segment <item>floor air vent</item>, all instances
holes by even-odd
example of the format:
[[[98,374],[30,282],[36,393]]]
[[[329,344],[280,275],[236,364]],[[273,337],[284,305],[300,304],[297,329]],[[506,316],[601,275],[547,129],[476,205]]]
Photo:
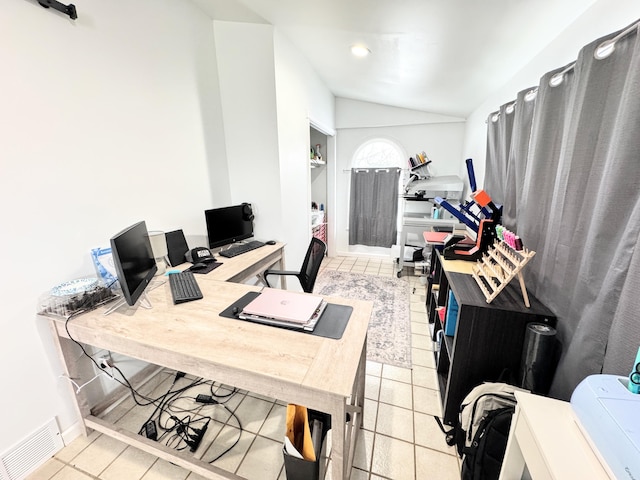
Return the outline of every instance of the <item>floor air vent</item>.
[[[64,446],[55,418],[33,433],[28,437],[2,454],[0,458],[0,480],[22,480],[30,473],[45,462]]]

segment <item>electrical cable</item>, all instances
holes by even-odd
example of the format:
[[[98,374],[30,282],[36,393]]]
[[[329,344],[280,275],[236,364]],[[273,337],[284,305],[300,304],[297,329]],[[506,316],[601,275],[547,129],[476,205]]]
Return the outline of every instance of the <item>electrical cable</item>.
[[[186,423],[174,415],[170,417],[175,423],[172,427],[166,428],[160,424],[161,416],[164,411],[163,404],[168,403],[168,396],[174,402],[181,397],[175,397],[193,387],[210,383],[210,391],[213,398],[226,400],[216,403],[223,407],[238,423],[239,434],[234,443],[207,463],[212,464],[233,449],[238,443],[243,433],[243,429],[240,420],[235,413],[224,404],[238,392],[238,388],[234,388],[227,394],[218,394],[223,385],[218,386],[215,393],[213,389],[216,382],[204,381],[200,378],[195,379],[191,384],[175,391],[170,390],[179,378],[177,372],[173,384],[166,393],[156,398],[151,398],[138,392],[131,384],[120,368],[115,365],[110,366],[122,377],[122,381],[101,367],[99,363],[88,353],[83,345],[70,334],[68,323],[75,315],[71,315],[65,321],[64,325],[68,338],[78,345],[82,352],[95,366],[101,372],[122,385],[130,391],[132,398],[136,405],[141,406],[156,405],[155,410],[139,431],[141,435],[146,425],[160,409],[158,419],[159,427],[165,431],[158,437],[158,441],[175,430],[174,435],[165,440],[165,445],[170,446],[172,442],[179,440],[174,448],[179,451],[190,447],[194,452],[205,433],[207,424],[213,419],[208,416],[204,416],[194,421],[207,421],[201,429],[196,429],[190,425],[193,421],[189,416]],[[147,403],[140,402],[137,397],[144,399]],[[191,437],[188,432],[189,428],[194,432]],[[178,433],[178,425],[182,427]],[[184,442],[185,446],[179,446]],[[227,420],[226,425],[230,426]],[[198,406],[198,410],[203,408]]]

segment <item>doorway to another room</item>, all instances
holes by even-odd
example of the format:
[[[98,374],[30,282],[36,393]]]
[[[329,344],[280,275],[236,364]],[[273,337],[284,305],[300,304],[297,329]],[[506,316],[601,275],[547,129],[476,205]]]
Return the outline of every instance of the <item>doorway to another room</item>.
[[[328,238],[327,197],[328,199],[327,188],[327,168],[329,149],[327,148],[328,136],[312,126],[310,126],[310,156],[309,160],[310,164],[311,218],[311,230],[312,236],[320,239],[329,245]]]

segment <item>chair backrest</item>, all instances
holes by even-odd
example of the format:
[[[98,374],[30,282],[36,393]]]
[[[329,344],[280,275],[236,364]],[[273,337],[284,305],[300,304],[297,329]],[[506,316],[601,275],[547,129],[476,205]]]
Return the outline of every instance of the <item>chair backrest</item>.
[[[304,292],[308,293],[312,293],[313,289],[320,266],[326,252],[327,248],[326,244],[321,240],[313,236],[300,271],[299,279]]]

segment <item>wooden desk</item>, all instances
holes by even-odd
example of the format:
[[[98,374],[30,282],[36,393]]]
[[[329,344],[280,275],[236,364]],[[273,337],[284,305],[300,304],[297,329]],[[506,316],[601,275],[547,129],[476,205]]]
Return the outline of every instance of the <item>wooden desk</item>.
[[[353,311],[342,338],[335,340],[219,316],[220,312],[248,291],[259,291],[260,287],[222,281],[215,276],[238,278],[252,271],[247,253],[231,259],[223,259],[225,264],[207,275],[198,275],[197,279],[204,296],[202,300],[174,305],[168,282],[148,293],[153,309],[120,309],[107,316],[102,313],[106,307],[75,317],[67,323],[69,334],[79,342],[172,369],[208,379],[290,403],[303,405],[332,415],[332,478],[337,479],[348,478],[355,449],[356,434],[361,425],[364,400],[366,337],[372,306],[370,302],[327,297],[331,303],[353,306]],[[87,428],[96,430],[193,471],[207,478],[240,478],[182,452],[177,451],[110,424],[98,417],[100,409],[88,404],[82,392],[78,395],[74,394],[77,410]],[[73,377],[78,373],[77,356],[62,319],[49,318],[67,376]],[[351,413],[349,422],[344,422],[347,412]],[[267,258],[272,254],[266,249]]]
[[[232,258],[226,258],[216,254],[216,261],[223,264],[205,276],[209,279],[240,283],[245,281],[254,276],[261,274],[265,270],[275,265],[280,269],[285,269],[284,260],[284,243],[277,243],[274,245],[265,245],[257,249],[242,254]],[[198,275],[198,280],[205,275]]]
[[[513,419],[500,477],[500,480],[510,480],[521,479],[526,465],[532,479],[537,480],[545,479],[568,480],[578,479],[601,480],[611,480],[577,425],[570,403],[522,392],[516,392],[517,404],[515,415]]]

